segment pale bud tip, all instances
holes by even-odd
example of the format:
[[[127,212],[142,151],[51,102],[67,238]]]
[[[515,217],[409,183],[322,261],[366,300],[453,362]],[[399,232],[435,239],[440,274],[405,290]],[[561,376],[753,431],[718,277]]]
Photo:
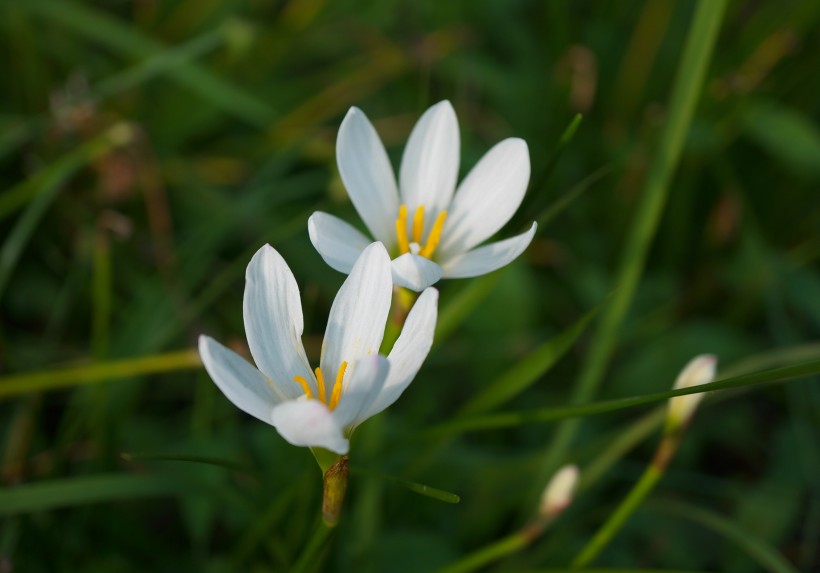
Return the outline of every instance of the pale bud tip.
[[[579,468],[575,465],[566,465],[556,472],[546,487],[542,495],[539,513],[545,517],[551,517],[560,513],[564,510],[571,504],[579,476]]]
[[[717,365],[717,356],[709,354],[694,357],[678,375],[674,388],[678,389],[692,387],[712,382],[715,377]],[[669,407],[667,427],[676,427],[689,421],[703,396],[702,393],[674,397],[669,400]]]

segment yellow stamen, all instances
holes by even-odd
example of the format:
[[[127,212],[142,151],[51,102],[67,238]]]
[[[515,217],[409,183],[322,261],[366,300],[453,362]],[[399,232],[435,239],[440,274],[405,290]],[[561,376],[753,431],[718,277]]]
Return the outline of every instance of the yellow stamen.
[[[326,403],[326,393],[324,381],[323,374],[320,367],[316,367],[314,372],[316,376],[318,388],[318,398],[321,402]]]
[[[431,257],[439,243],[441,238],[441,234],[447,217],[447,211],[445,210],[438,215],[429,235],[426,245],[419,251],[419,255],[429,258]]]
[[[295,376],[294,381],[299,384],[300,384],[305,393],[306,397],[310,399],[313,397],[312,392],[308,383],[303,376]]]
[[[341,363],[337,375],[328,407],[331,411],[335,409],[341,397],[344,375],[348,364],[346,361]]]
[[[421,242],[424,225],[424,206],[420,205],[416,209],[413,220],[413,242],[419,243]]]
[[[402,254],[409,252],[409,245],[407,235],[407,222],[408,214],[406,205],[401,205],[399,211],[399,215],[395,223],[399,249]]]

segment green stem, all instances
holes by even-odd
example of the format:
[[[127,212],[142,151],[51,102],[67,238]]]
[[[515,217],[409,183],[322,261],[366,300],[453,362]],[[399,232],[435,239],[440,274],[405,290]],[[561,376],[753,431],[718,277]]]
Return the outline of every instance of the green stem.
[[[291,573],[300,573],[311,570],[311,567],[333,528],[320,521],[317,526],[312,537],[296,563],[291,570]]]
[[[604,310],[600,325],[594,338],[589,358],[585,362],[573,398],[575,403],[585,402],[594,396],[611,359],[621,325],[633,298],[668,195],[669,184],[678,164],[684,143],[702,88],[707,69],[728,0],[699,0],[693,22],[688,34],[681,64],[678,71],[672,93],[667,122],[655,156],[648,171],[645,187],[640,197],[634,222],[620,261],[612,301]],[[563,424],[556,434],[546,458],[544,473],[549,476],[565,456],[577,433],[580,421],[574,420]]]
[[[579,569],[592,562],[611,541],[627,520],[644,500],[663,474],[663,469],[652,463],[645,471],[628,495],[615,511],[582,550],[572,563],[573,569]]]
[[[532,537],[525,531],[517,532],[485,547],[437,571],[437,573],[465,573],[476,570],[488,564],[520,550],[527,546],[532,541]]]

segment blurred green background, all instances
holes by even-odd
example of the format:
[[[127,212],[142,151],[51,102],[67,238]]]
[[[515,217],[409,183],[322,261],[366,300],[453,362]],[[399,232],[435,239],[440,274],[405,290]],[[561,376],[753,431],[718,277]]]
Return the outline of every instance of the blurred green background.
[[[411,125],[430,104],[449,98],[461,122],[462,176],[495,142],[512,135],[526,139],[531,150],[532,178],[523,207],[499,236],[509,236],[535,219],[549,219],[521,260],[487,278],[440,283],[444,327],[417,381],[387,413],[363,425],[353,438],[351,483],[343,519],[307,569],[334,571],[430,571],[503,537],[525,524],[552,469],[548,450],[559,424],[532,424],[431,439],[419,432],[446,421],[546,341],[558,336],[606,298],[615,286],[615,271],[663,126],[694,3],[668,0],[610,2],[510,0],[407,2],[204,0],[135,1],[9,0],[0,3],[0,40],[4,62],[0,94],[0,400],[0,571],[290,571],[314,533],[321,496],[321,477],[308,450],[287,445],[273,429],[239,412],[216,390],[191,350],[204,332],[245,352],[241,304],[245,264],[266,241],[283,254],[301,285],[308,353],[316,360],[329,306],[344,277],[326,266],[308,242],[306,219],[317,208],[358,222],[335,169],[335,131],[350,105],[360,106],[373,120],[396,166]],[[725,368],[740,372],[820,357],[820,239],[820,2],[730,2],[647,264],[596,400],[666,390],[689,357],[715,352]],[[667,476],[597,562],[607,566],[737,572],[820,568],[820,392],[814,379],[741,391],[705,402]],[[586,419],[563,461],[601,470],[559,522],[532,546],[493,565],[493,571],[566,566],[640,475],[657,443],[657,414],[645,406]],[[495,409],[515,411],[568,404],[590,344],[590,328],[550,370]],[[456,492],[462,502],[448,505],[371,474],[390,474]],[[669,509],[664,500],[710,511],[722,526],[714,529]],[[559,138],[578,112],[585,117],[570,143],[556,154]],[[241,469],[161,457],[213,458]]]

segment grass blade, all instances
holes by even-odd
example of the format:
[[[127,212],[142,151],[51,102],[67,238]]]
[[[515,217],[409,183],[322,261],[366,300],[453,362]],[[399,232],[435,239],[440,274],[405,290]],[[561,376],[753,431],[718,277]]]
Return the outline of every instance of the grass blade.
[[[33,197],[32,201],[14,226],[0,249],[0,298],[23,250],[43,216],[56,197],[63,184],[75,173],[90,162],[114,148],[129,143],[134,135],[132,129],[123,122],[115,125],[99,136],[59,159],[44,170],[11,191],[15,196],[21,193],[19,189],[26,188],[26,194],[30,193]]]
[[[699,386],[646,394],[637,396],[555,408],[548,408],[522,412],[509,412],[452,421],[426,431],[421,435],[428,437],[461,432],[510,427],[528,424],[551,422],[564,419],[577,418],[609,412],[668,399],[676,396],[751,386],[761,384],[785,381],[820,373],[820,359],[791,366],[723,379]]]
[[[69,367],[55,370],[13,375],[0,378],[0,399],[33,392],[44,391],[103,382],[123,378],[180,370],[200,368],[201,364],[198,354],[194,349],[129,359]]]
[[[720,535],[733,542],[746,553],[753,558],[761,569],[776,573],[798,573],[797,569],[792,566],[780,553],[765,540],[747,530],[741,528],[728,519],[710,510],[679,502],[663,501],[650,504],[665,512],[673,514],[693,522]]]
[[[78,506],[87,504],[129,499],[162,496],[174,493],[177,489],[171,482],[154,475],[105,474],[53,480],[6,488],[0,491],[0,515],[10,515]]]
[[[532,352],[476,395],[474,399],[467,403],[462,410],[461,414],[467,415],[488,411],[508,401],[523,392],[544,376],[552,367],[572,346],[587,327],[599,310],[599,306],[590,311],[570,327],[560,334],[544,343]]]

